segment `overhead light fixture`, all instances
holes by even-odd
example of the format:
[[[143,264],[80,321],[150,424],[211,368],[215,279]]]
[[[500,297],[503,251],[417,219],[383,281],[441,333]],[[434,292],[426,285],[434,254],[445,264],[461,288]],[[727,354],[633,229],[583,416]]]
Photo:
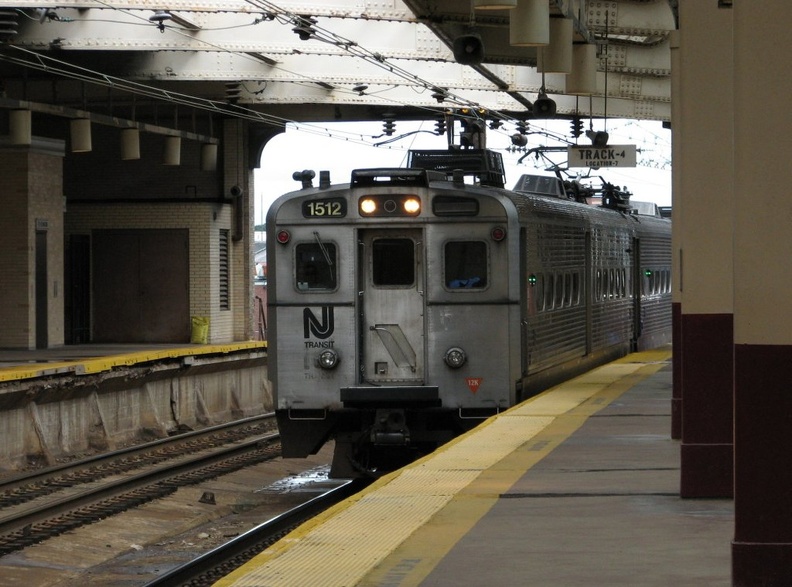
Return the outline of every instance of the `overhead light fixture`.
[[[89,152],[92,150],[91,127],[91,120],[88,118],[76,118],[71,120],[70,125],[71,151],[75,153],[84,152]]]
[[[25,109],[9,110],[9,129],[10,143],[13,145],[30,145],[32,142],[32,114],[30,110]]]
[[[139,129],[135,128],[125,128],[121,130],[121,160],[136,160],[140,159]]]
[[[165,138],[163,160],[163,165],[176,166],[180,165],[181,143],[181,137],[173,136],[167,136]]]
[[[537,99],[534,101],[532,110],[534,118],[549,118],[555,116],[556,112],[556,102],[548,97],[543,87],[539,93]]]
[[[572,59],[573,57],[572,72],[566,76],[566,93],[576,95],[591,95],[596,93],[597,89],[596,76],[597,71],[596,58],[596,45],[592,44],[577,44],[573,46]]]
[[[561,18],[550,18],[549,25],[550,43],[538,50],[537,71],[543,73],[562,73],[569,74],[572,70],[573,26],[573,19]]]
[[[510,46],[541,46],[549,44],[550,40],[549,25],[549,5],[548,0],[518,0],[516,7],[510,14],[509,20],[510,40]]]
[[[216,171],[217,166],[218,145],[214,143],[205,143],[201,145],[200,171]]]
[[[474,8],[481,10],[491,10],[512,9],[517,6],[517,0],[474,0]]]

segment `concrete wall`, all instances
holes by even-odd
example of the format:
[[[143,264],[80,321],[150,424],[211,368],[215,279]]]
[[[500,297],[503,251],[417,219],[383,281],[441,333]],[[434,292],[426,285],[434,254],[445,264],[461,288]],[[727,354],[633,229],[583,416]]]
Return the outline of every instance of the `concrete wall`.
[[[261,353],[252,353],[248,358],[230,361],[201,360],[187,367],[177,359],[150,365],[113,370],[102,374],[77,376],[73,375],[7,383],[0,387],[0,429],[4,430],[3,441],[0,445],[0,469],[9,470],[19,469],[31,463],[52,464],[63,458],[84,456],[94,452],[161,438],[178,429],[198,429],[240,418],[273,411],[271,390],[267,377],[266,360]]]

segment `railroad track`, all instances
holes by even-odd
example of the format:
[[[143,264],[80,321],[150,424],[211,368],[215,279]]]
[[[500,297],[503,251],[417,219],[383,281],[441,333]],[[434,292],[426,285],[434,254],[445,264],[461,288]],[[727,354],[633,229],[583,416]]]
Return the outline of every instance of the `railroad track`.
[[[194,484],[280,455],[279,435],[275,432],[273,414],[267,414],[176,436],[19,476],[0,482],[0,556],[171,493],[180,487]]]
[[[372,480],[355,479],[347,482],[322,494],[263,523],[222,545],[181,565],[146,583],[143,587],[172,587],[181,586],[198,587],[209,586],[239,567],[297,527],[323,511],[358,492],[371,483]]]

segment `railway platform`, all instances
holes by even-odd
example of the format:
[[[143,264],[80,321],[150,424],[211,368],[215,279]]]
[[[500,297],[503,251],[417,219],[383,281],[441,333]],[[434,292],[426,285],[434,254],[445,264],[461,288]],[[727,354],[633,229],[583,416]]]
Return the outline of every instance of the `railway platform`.
[[[0,444],[0,470],[13,472],[30,464],[53,464],[60,460],[166,436],[175,432],[204,427],[272,410],[272,399],[267,380],[266,342],[244,341],[224,344],[149,345],[93,344],[34,350],[0,349],[0,427],[3,431]]]
[[[355,586],[380,587],[487,585],[500,586],[723,586],[731,584],[731,545],[734,517],[732,500],[679,498],[679,443],[670,439],[671,378],[670,347],[654,351],[635,353],[554,388],[490,420],[427,457],[382,478],[360,494],[301,527],[216,584],[222,587]]]

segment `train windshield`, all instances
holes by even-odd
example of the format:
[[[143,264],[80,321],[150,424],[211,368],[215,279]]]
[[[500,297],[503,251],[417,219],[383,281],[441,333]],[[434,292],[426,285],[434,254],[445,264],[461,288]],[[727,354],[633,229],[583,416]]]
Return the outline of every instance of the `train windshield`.
[[[487,259],[487,244],[482,241],[452,241],[445,244],[444,274],[445,286],[450,289],[479,289],[487,287],[488,264]]]
[[[317,242],[299,244],[295,247],[296,261],[296,281],[297,289],[301,291],[323,291],[334,290],[337,284],[336,267],[336,246],[332,243]]]
[[[414,243],[411,239],[401,238],[382,238],[373,241],[372,258],[372,277],[374,285],[381,286],[412,286],[415,281],[415,274]]]

